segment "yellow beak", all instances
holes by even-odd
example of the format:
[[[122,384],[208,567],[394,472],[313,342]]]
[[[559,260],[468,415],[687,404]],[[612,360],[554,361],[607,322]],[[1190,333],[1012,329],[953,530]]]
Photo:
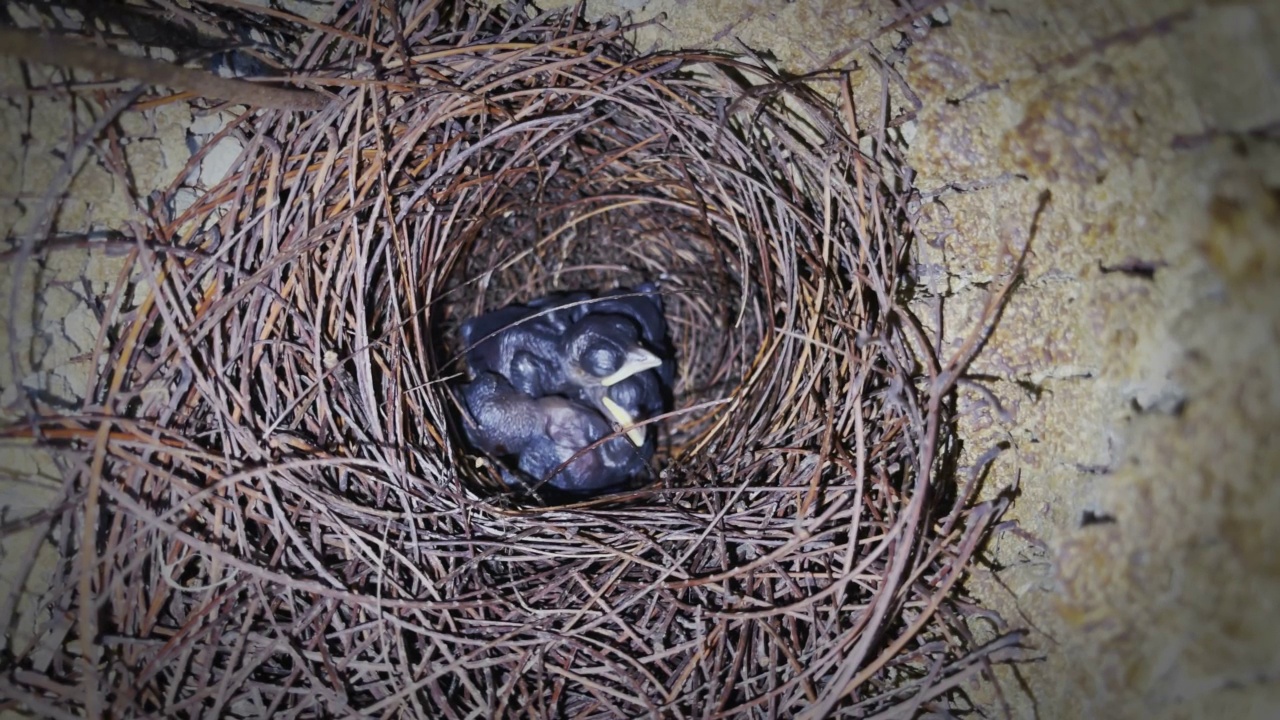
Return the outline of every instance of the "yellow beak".
[[[662,360],[651,352],[640,347],[636,347],[628,351],[625,359],[622,365],[618,370],[601,380],[602,385],[609,387],[638,373],[662,365]]]
[[[643,445],[645,438],[645,430],[641,427],[635,427],[635,419],[619,405],[606,395],[602,400],[603,405],[609,413],[625,431],[628,438],[634,446],[639,447]]]

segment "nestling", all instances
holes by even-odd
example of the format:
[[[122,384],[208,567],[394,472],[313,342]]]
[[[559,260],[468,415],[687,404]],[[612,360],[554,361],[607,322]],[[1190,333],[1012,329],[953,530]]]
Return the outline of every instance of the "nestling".
[[[660,297],[652,283],[630,290],[620,289],[595,297],[582,292],[560,294],[497,310],[462,323],[461,333],[472,381],[460,389],[475,424],[467,424],[467,436],[475,447],[505,464],[502,476],[509,485],[547,482],[554,490],[577,495],[598,494],[619,488],[644,473],[654,452],[656,433],[644,422],[662,413],[668,406],[674,363],[668,344]],[[615,432],[609,422],[625,433],[590,447],[595,442]],[[570,457],[574,460],[556,472]]]

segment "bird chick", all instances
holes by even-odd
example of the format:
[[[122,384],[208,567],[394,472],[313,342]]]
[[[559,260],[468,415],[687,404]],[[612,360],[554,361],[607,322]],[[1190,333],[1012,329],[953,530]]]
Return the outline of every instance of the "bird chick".
[[[471,444],[477,449],[499,459],[516,458],[526,447],[532,438],[542,428],[542,419],[537,412],[532,398],[516,390],[506,378],[496,373],[482,371],[473,382],[460,386],[463,403],[473,422],[464,422],[464,429]]]
[[[584,313],[565,305],[581,301],[586,294],[578,293],[536,301],[526,306],[510,306],[465,322],[461,331],[468,364],[475,376],[493,372],[507,379],[515,390],[534,398],[561,393],[587,404],[626,428],[635,447],[643,447],[646,429],[633,427],[636,422],[662,410],[662,390],[655,381],[633,380],[634,389],[611,393],[609,389],[663,364],[663,360],[640,344],[641,327],[628,314]],[[579,318],[568,328],[564,325],[575,316]]]
[[[484,373],[495,373],[509,380],[517,390],[531,396],[539,396],[564,383],[558,358],[563,331],[552,324],[531,314],[528,307],[510,306],[464,322],[460,332],[465,349],[465,356],[473,379]]]
[[[463,322],[462,331],[463,339],[469,348],[516,327],[529,332],[556,337],[561,335],[583,315],[582,304],[591,300],[591,295],[584,292],[554,294],[533,300],[523,305],[513,304]]]
[[[656,370],[662,382],[669,387],[674,379],[674,357],[667,334],[662,297],[653,283],[643,283],[632,289],[620,288],[608,292],[587,302],[574,306],[577,311],[575,321],[590,314],[613,315],[627,317],[639,328],[641,339],[646,346],[663,359],[663,363]]]
[[[555,376],[558,364],[563,366],[563,359],[553,347],[563,335],[564,343],[589,343],[601,334],[615,333],[634,347],[640,347],[631,328],[615,330],[620,318],[628,320],[639,329],[639,338],[661,361],[656,367],[660,380],[669,388],[674,376],[674,362],[667,337],[661,297],[653,283],[644,283],[631,290],[620,288],[595,298],[584,292],[555,294],[520,305],[508,306],[464,322],[461,331],[468,364],[474,374],[481,372],[497,372],[510,379],[518,389],[541,384],[543,392],[566,379]],[[632,355],[622,372],[607,384],[615,383],[636,372],[634,364],[652,362],[648,355]],[[605,346],[595,343],[590,349],[602,363],[614,360]],[[595,316],[612,316],[609,321],[598,320],[579,326],[582,320]],[[576,341],[571,331],[576,325],[578,329]],[[582,381],[581,376],[569,380]],[[573,352],[566,347],[561,352]]]
[[[580,404],[561,396],[530,397],[518,391],[504,377],[487,371],[461,389],[463,401],[475,422],[463,424],[468,437],[475,447],[508,464],[513,464],[537,484],[544,482],[558,491],[573,495],[592,495],[618,488],[644,471],[648,457],[620,437],[609,438],[595,447],[590,447],[613,431],[599,414]],[[502,475],[508,484],[517,484],[521,481],[507,471]]]
[[[651,453],[653,436],[648,425],[637,425],[642,421],[650,419],[664,412],[666,403],[663,389],[656,374],[651,371],[643,371],[604,389],[599,398],[599,403],[610,417],[625,431],[632,444],[639,448],[647,448]]]
[[[573,495],[593,495],[619,489],[645,471],[647,461],[652,454],[652,448],[638,450],[624,437],[611,437],[592,447],[594,443],[612,434],[613,430],[599,414],[564,397],[549,396],[537,399],[538,409],[544,419],[544,431],[533,437],[519,458],[518,468],[539,483],[544,482],[556,490]]]
[[[643,422],[666,411],[674,368],[657,287],[646,283],[633,290],[617,289],[597,298],[583,292],[552,295],[521,305],[512,305],[464,322],[460,331],[473,381],[461,390],[476,424],[466,429],[474,447],[540,481],[553,472],[549,485],[560,491],[581,494],[619,485],[643,471],[655,448],[655,434]],[[611,434],[613,425],[625,433],[575,457],[580,450]],[[508,485],[525,482],[510,468],[502,473]]]
[[[596,408],[627,430],[627,436],[636,447],[644,447],[646,428],[634,426],[637,422],[661,411],[663,397],[658,378],[648,371],[662,365],[663,360],[640,344],[638,326],[625,316],[593,313],[585,316],[568,331],[562,343],[561,368],[564,384],[556,391]]]
[[[593,313],[585,316],[571,327],[562,339],[561,346],[564,370],[569,380],[579,385],[599,385],[609,387],[636,374],[662,365],[662,359],[641,344],[637,326],[625,316]]]

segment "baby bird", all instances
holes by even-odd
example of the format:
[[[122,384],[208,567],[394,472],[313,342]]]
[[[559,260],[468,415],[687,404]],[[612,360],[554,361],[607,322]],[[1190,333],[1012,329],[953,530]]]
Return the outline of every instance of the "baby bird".
[[[611,386],[634,375],[662,364],[662,359],[641,344],[636,325],[624,316],[592,313],[575,323],[563,337],[561,344],[563,368],[569,382],[579,386],[590,385]]]
[[[650,425],[636,426],[640,422],[664,413],[666,404],[664,392],[654,372],[646,371],[627,378],[605,389],[598,402],[612,419],[625,430],[632,444],[651,453],[653,436]]]
[[[652,453],[652,446],[638,451],[625,437],[612,437],[593,447],[594,443],[612,434],[613,430],[598,413],[560,396],[546,396],[537,400],[539,410],[545,419],[544,432],[533,437],[518,461],[519,469],[539,483],[544,481],[556,490],[573,495],[594,495],[622,488],[630,480],[642,474]]]
[[[663,360],[640,344],[638,326],[626,316],[590,313],[584,316],[565,335],[561,360],[564,385],[555,390],[596,408],[627,430],[627,436],[636,447],[644,447],[647,433],[645,427],[634,427],[635,423],[661,411],[663,398],[657,377],[647,371],[662,365]]]
[[[509,306],[463,322],[460,330],[468,366],[473,376],[488,372],[496,373],[508,379],[517,390],[534,397],[545,394],[549,388],[563,384],[563,379],[556,375],[560,370],[560,364],[556,359],[560,352],[560,341],[563,331],[552,323],[533,314],[527,306]]]
[[[463,425],[472,446],[497,460],[505,483],[514,486],[534,484],[553,494],[583,497],[619,489],[645,472],[654,453],[656,434],[643,424],[668,409],[674,364],[663,315],[662,301],[655,285],[645,283],[634,290],[618,289],[597,297],[581,292],[552,295],[521,305],[512,305],[463,322],[460,330],[472,381],[459,389],[472,420]]]
[[[466,321],[462,325],[463,341],[469,349],[514,329],[555,337],[561,335],[582,316],[581,304],[591,300],[591,296],[584,292],[554,294],[533,300],[523,305],[510,305]]]
[[[524,451],[530,440],[541,428],[541,416],[534,411],[534,399],[516,390],[507,379],[495,373],[482,372],[471,382],[460,387],[463,402],[473,422],[464,422],[464,429],[472,445],[483,452],[499,459],[515,458]]]
[[[670,358],[662,298],[654,283],[642,283],[633,289],[619,288],[604,293],[596,297],[584,292],[558,293],[534,300],[524,305],[512,305],[468,321],[464,326],[472,331],[472,339],[477,342],[511,327],[519,327],[553,335],[564,334],[574,324],[591,314],[620,315],[629,319],[638,326],[643,343],[661,356]]]
[[[465,424],[466,434],[475,447],[509,464],[514,459],[517,468],[537,484],[544,482],[555,490],[571,495],[592,495],[619,488],[642,471],[648,458],[620,437],[609,438],[595,447],[590,446],[613,432],[601,416],[586,407],[560,396],[531,397],[518,391],[500,375],[486,371],[461,389],[464,402],[475,422]],[[509,484],[519,484],[521,480],[504,471],[503,478]]]
[[[628,436],[638,448],[644,444],[646,429],[631,427],[639,420],[662,411],[663,389],[656,381],[637,381],[631,389],[609,398],[611,387],[668,363],[640,344],[641,326],[624,314],[568,312],[548,301],[542,307],[549,310],[545,315],[533,312],[535,305],[505,308],[463,323],[462,333],[468,364],[475,374],[490,372],[506,377],[515,389],[529,396],[566,395],[597,410],[629,430]],[[573,315],[581,317],[559,336],[557,329]],[[573,303],[574,295],[560,299]]]
[[[644,344],[662,358],[663,362],[656,370],[661,380],[669,387],[674,377],[674,357],[667,334],[662,297],[653,283],[642,283],[633,289],[619,288],[608,292],[588,302],[574,306],[579,310],[576,319],[592,314],[618,315],[628,318],[640,329],[640,337]]]

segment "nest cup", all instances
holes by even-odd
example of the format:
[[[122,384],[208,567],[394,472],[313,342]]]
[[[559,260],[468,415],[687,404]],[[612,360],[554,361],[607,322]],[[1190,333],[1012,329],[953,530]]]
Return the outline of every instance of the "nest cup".
[[[714,438],[717,420],[759,356],[773,315],[759,286],[769,270],[752,233],[763,232],[764,189],[748,187],[749,177],[768,165],[770,158],[757,158],[705,107],[679,107],[680,94],[700,103],[715,101],[683,86],[693,76],[678,71],[684,60],[661,56],[637,62],[621,43],[622,29],[601,31],[597,46],[575,64],[533,73],[550,58],[535,52],[476,79],[490,83],[480,113],[457,144],[478,148],[474,154],[443,163],[443,176],[420,226],[411,226],[412,246],[447,248],[438,260],[420,265],[405,284],[429,290],[423,321],[436,349],[434,377],[458,375],[464,350],[456,340],[459,320],[557,291],[601,290],[656,281],[662,295],[672,344],[677,350],[676,411],[656,422],[660,440],[653,470],[671,464],[667,478],[686,477],[677,459]],[[454,109],[476,105],[469,92],[433,97],[433,125],[419,141],[419,154],[444,145],[457,130],[449,124]],[[442,206],[468,220],[460,227],[430,221]],[[482,493],[501,486],[497,479],[463,472]],[[474,467],[472,457],[454,457],[457,468]],[[452,400],[445,394],[434,401],[447,406]],[[726,166],[715,147],[731,155]]]
[[[901,305],[914,198],[909,173],[882,132],[857,136],[851,112],[750,58],[694,53],[640,56],[617,21],[591,26],[574,13],[491,12],[463,5],[355,3],[326,25],[293,28],[302,38],[296,65],[339,98],[317,114],[244,113],[225,131],[245,147],[227,178],[173,216],[161,209],[131,230],[144,248],[170,245],[198,253],[138,256],[144,300],[124,309],[102,366],[124,368],[118,391],[104,374],[97,389],[117,427],[106,439],[100,482],[89,450],[70,466],[71,487],[94,486],[100,506],[60,516],[66,538],[97,537],[94,594],[84,597],[79,563],[68,563],[57,585],[70,609],[103,604],[83,621],[109,640],[88,673],[53,625],[36,634],[56,647],[40,681],[13,685],[45,705],[110,707],[116,715],[189,712],[440,715],[481,707],[489,716],[789,716],[806,712],[897,713],[953,696],[962,681],[1012,653],[1016,634],[975,641],[954,585],[1003,505],[968,506],[943,473],[951,451],[943,369]],[[539,498],[509,494],[465,446],[452,385],[463,373],[456,325],[479,313],[560,290],[630,286],[658,282],[679,367],[650,487],[570,507],[539,507]],[[86,692],[49,693],[73,675]]]
[[[870,337],[881,318],[875,294],[891,295],[904,242],[892,237],[904,228],[900,197],[853,198],[843,184],[860,174],[864,183],[882,185],[880,163],[862,156],[840,132],[828,106],[804,86],[785,83],[753,98],[751,89],[782,80],[761,65],[722,55],[663,55],[638,58],[618,26],[597,28],[590,40],[533,48],[478,67],[464,52],[442,62],[467,78],[458,90],[401,96],[406,107],[428,102],[430,111],[405,114],[405,129],[407,164],[430,162],[433,173],[408,199],[406,243],[419,262],[404,265],[403,285],[421,290],[423,334],[435,351],[434,378],[456,376],[463,371],[456,327],[462,319],[553,292],[659,283],[677,356],[676,409],[658,424],[661,439],[654,469],[666,465],[668,486],[700,485],[764,440],[770,425],[785,416],[799,388],[776,382],[774,371],[821,363],[778,332],[822,342],[829,334]],[[456,431],[454,463],[481,493],[501,487],[495,476],[467,472],[476,465]],[[424,407],[456,404],[437,384],[426,383]],[[420,356],[421,345],[406,333],[401,357]],[[389,314],[377,318],[389,326],[398,320]],[[413,444],[430,444],[418,433]]]

